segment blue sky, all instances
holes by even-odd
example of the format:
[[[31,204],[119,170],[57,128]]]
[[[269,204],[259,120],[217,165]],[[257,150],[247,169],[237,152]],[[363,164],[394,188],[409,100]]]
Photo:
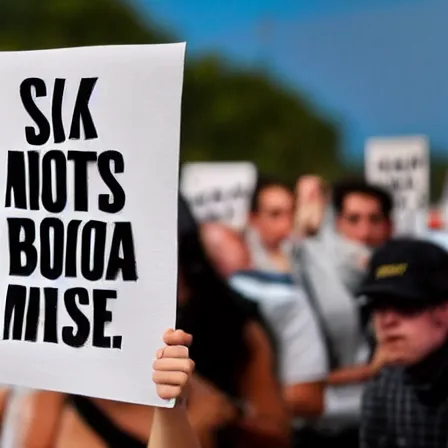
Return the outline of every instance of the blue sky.
[[[284,81],[291,84],[326,114],[337,119],[341,127],[346,155],[361,157],[365,139],[374,135],[425,134],[429,136],[433,148],[448,148],[448,60],[445,55],[448,38],[448,2],[444,0],[138,0],[152,17],[166,24],[183,40],[187,40],[189,55],[216,50],[244,65],[262,66]],[[261,29],[267,30],[263,39]]]

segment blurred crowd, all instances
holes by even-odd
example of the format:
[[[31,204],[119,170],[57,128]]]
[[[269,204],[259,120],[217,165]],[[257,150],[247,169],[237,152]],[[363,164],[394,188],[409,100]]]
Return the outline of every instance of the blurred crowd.
[[[263,444],[253,446],[280,446],[282,417],[289,416],[295,447],[324,447],[338,442],[348,447],[358,447],[362,395],[365,383],[380,370],[383,364],[382,356],[375,356],[375,345],[368,315],[356,297],[365,275],[370,256],[375,249],[385,243],[393,234],[392,212],[393,202],[389,192],[359,179],[349,179],[330,186],[317,176],[303,176],[293,190],[279,182],[260,178],[252,198],[247,228],[240,235],[219,223],[205,223],[200,226],[200,239],[210,261],[234,292],[256,307],[259,316],[254,315],[270,344],[265,344],[265,356],[275,367],[275,379],[279,383],[278,395],[267,395],[267,374],[259,367],[251,380],[254,389],[258,387],[266,408],[258,418],[277,421],[277,444],[268,441],[266,426]],[[264,408],[243,386],[241,390],[242,398],[257,409]],[[275,404],[281,399],[287,413],[281,414],[281,403]],[[247,369],[255,362],[249,356]]]
[[[179,195],[177,327],[192,335],[189,353],[196,367],[187,388],[186,405],[189,421],[203,448],[332,448],[339,444],[345,448],[447,448],[448,442],[448,253],[404,240],[396,242],[395,206],[390,192],[361,178],[347,178],[331,184],[317,175],[303,175],[292,186],[260,175],[251,198],[246,227],[238,231],[218,221],[197,221],[185,197]],[[290,179],[299,165],[333,178],[348,171],[340,165],[338,131],[333,122],[322,118],[305,102],[262,72],[235,69],[219,57],[196,57],[186,65],[182,120],[182,151],[185,159],[226,160],[243,156]],[[55,392],[0,386],[0,448],[145,448],[151,431],[152,407]],[[78,0],[65,3],[57,0],[0,1],[3,25],[0,29],[2,49],[13,50],[95,44],[162,42],[176,40],[161,30],[146,25],[141,12],[118,0]],[[448,209],[430,211],[428,228],[440,230],[448,228]],[[383,281],[383,290],[364,294],[369,283]],[[448,233],[443,231],[433,235],[448,250]],[[152,353],[142,354],[142,364],[152,362]],[[442,173],[446,167],[439,162],[433,167]],[[389,370],[409,363],[410,369]],[[297,151],[297,141],[308,151]],[[233,193],[244,197],[243,189]]]
[[[326,447],[340,442],[347,448],[359,446],[361,399],[365,385],[387,362],[387,357],[375,349],[375,340],[368,314],[357,297],[372,252],[393,235],[392,198],[387,191],[358,179],[345,180],[331,186],[315,175],[299,178],[294,190],[275,180],[260,178],[252,198],[248,223],[243,232],[238,232],[218,222],[196,223],[184,198],[179,199],[179,243],[178,326],[194,336],[190,354],[196,365],[196,373],[189,387],[188,416],[204,448],[239,447]],[[2,391],[3,448],[42,447],[145,447],[149,432],[149,409],[141,406],[49,392],[7,388]]]

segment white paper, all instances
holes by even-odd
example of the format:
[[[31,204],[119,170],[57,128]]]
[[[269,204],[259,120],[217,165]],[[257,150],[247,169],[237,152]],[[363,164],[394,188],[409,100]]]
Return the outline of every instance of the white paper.
[[[142,404],[168,406],[173,405],[158,398],[152,379],[152,365],[156,351],[162,344],[163,331],[174,326],[176,303],[178,162],[180,127],[180,113],[185,44],[96,47],[41,51],[0,53],[0,180],[0,198],[2,202],[0,224],[0,382]],[[47,244],[40,242],[40,223],[47,218],[58,218],[63,224],[65,241],[69,221],[80,220],[78,245],[86,224],[94,219],[106,223],[107,235],[104,256],[108,267],[115,222],[131,224],[137,279],[122,280],[122,270],[113,280],[105,280],[106,267],[85,280],[89,265],[81,270],[81,251],[77,247],[77,276],[67,277],[66,240],[63,248],[64,270],[55,280],[46,278],[40,267]],[[41,166],[46,166],[46,175],[40,175],[40,189],[42,193],[56,175],[63,180],[63,163],[54,175],[53,150],[62,151],[63,161],[71,151],[94,151],[101,162],[88,163],[88,211],[76,211],[74,197],[74,161],[67,161],[67,183],[62,182],[63,188],[67,185],[67,202],[62,211],[46,211],[42,197],[38,199],[40,210],[21,210],[6,206],[9,151],[24,151],[26,165],[31,151],[37,151]],[[6,298],[9,285],[26,285],[28,296],[31,287],[42,288],[57,288],[57,343],[43,341],[45,324],[54,323],[50,316],[45,317],[44,294],[41,288],[37,341],[11,340],[4,340]],[[29,78],[37,78],[45,82],[46,96],[34,87],[29,90],[34,102],[51,124],[52,110],[57,122],[58,106],[52,102],[55,79],[66,79],[61,113],[67,140],[55,143],[52,123],[49,140],[37,147],[36,140],[26,136],[25,127],[40,129],[22,103],[21,89],[26,92]],[[8,218],[29,218],[36,226],[37,267],[29,276],[11,275]],[[66,290],[82,288],[88,291],[88,304],[79,306],[79,295],[73,299],[91,324],[87,341],[79,349],[68,345],[70,329],[63,333],[63,327],[76,327],[66,308]],[[121,348],[98,347],[109,343],[95,337],[97,346],[93,346],[93,290],[116,290],[116,299],[106,299],[106,306],[112,317],[104,331],[106,337],[122,336]],[[106,151],[113,151],[124,159],[124,172],[112,174],[125,193],[124,207],[112,214],[99,209],[99,194],[111,195],[110,182],[106,183],[99,171],[99,165],[119,171],[119,164],[108,161]],[[92,118],[97,138],[91,132],[86,139],[84,124],[89,120],[85,109],[80,120],[80,140],[70,129],[81,79],[97,78],[87,108]],[[94,249],[100,238],[90,242],[86,231],[85,247]],[[119,256],[131,260],[129,248],[125,251],[120,244]],[[26,189],[35,170],[26,168]],[[101,294],[96,293],[95,308],[100,310]],[[12,178],[21,179],[19,169]],[[31,193],[39,192],[39,187],[33,187]],[[72,233],[68,242],[73,243],[75,238]],[[22,253],[21,263],[28,260]],[[31,301],[27,296],[27,310]],[[51,261],[50,268],[58,265]],[[52,188],[53,199],[57,191]]]
[[[257,178],[256,167],[250,162],[218,162],[216,163],[191,163],[183,165],[181,180],[181,190],[191,207],[193,215],[200,222],[215,220],[219,221],[237,230],[242,230],[247,223],[251,197],[254,190]]]
[[[395,210],[394,219],[397,233],[421,233],[421,218],[422,212],[427,212],[429,204],[429,176],[430,172],[429,145],[427,139],[422,136],[411,136],[409,137],[383,138],[372,138],[367,141],[365,151],[365,165],[366,177],[369,182],[387,187],[393,193]]]

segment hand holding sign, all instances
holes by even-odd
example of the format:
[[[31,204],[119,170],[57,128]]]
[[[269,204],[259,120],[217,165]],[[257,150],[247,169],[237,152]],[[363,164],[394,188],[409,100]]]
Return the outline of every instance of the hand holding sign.
[[[158,351],[156,357],[157,358],[153,365],[154,370],[153,379],[157,386],[157,391],[160,397],[164,399],[181,399],[186,392],[186,388],[191,378],[191,375],[194,369],[194,363],[189,357],[189,352],[188,347],[192,341],[192,336],[180,330],[169,330],[165,332],[163,339],[167,346]]]

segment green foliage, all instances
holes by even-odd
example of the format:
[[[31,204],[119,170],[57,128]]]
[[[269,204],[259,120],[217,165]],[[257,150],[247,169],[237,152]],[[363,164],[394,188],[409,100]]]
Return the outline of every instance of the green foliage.
[[[124,2],[112,0],[0,0],[0,49],[5,50],[25,50],[94,45],[125,44],[136,44],[160,42],[166,41],[168,36],[155,27],[142,20],[135,10]]]
[[[211,56],[189,61],[186,68],[183,104],[182,147],[182,159],[194,161],[209,160],[253,160],[263,173],[276,176],[286,181],[294,181],[298,175],[308,172],[319,174],[331,181],[344,173],[362,172],[362,167],[343,165],[340,159],[338,129],[329,119],[319,116],[310,104],[298,95],[263,73],[252,71],[243,71],[216,56]],[[0,0],[0,50],[23,50],[93,45],[160,43],[178,40],[152,22],[128,1],[112,0]],[[432,160],[432,194],[439,197],[448,164],[439,160]]]
[[[335,126],[318,116],[308,104],[291,91],[287,90],[264,74],[239,70],[218,58],[209,57],[189,62],[186,69],[183,105],[182,150],[182,160],[254,160],[263,172],[291,181],[300,173],[312,171],[333,179],[341,170],[338,158],[338,135]],[[175,40],[146,19],[142,21],[140,11],[118,0],[0,0],[0,50],[17,50],[109,44],[134,44],[164,42]]]
[[[431,170],[430,181],[431,197],[434,202],[437,202],[441,197],[441,196],[445,181],[447,180],[448,166],[448,161],[443,159],[439,157],[431,157]],[[441,150],[436,153],[440,154]],[[444,153],[448,153],[445,150]]]
[[[263,173],[279,176],[285,180],[294,181],[299,173],[314,172],[331,177],[339,171],[338,148],[338,135],[335,127],[317,115],[309,105],[294,93],[279,85],[265,75],[238,70],[216,58],[209,57],[194,63],[187,70],[184,90],[183,155],[190,160],[254,160]]]

